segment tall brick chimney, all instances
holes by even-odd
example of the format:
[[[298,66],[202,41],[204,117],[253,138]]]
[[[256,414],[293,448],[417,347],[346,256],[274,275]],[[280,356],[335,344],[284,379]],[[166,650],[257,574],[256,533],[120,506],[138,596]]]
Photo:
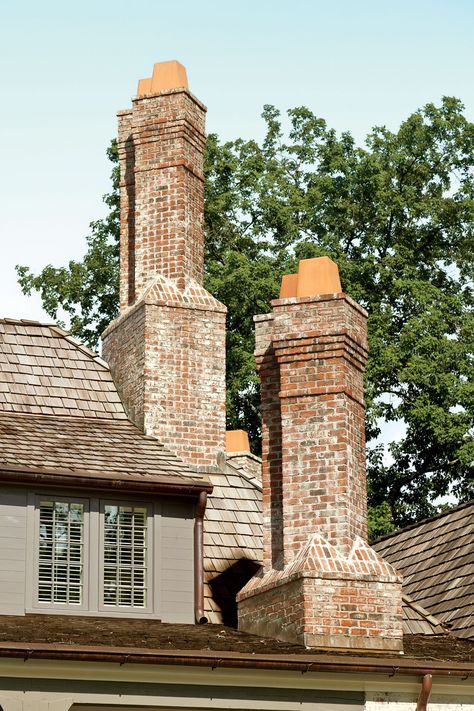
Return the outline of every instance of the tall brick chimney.
[[[264,563],[263,571],[251,580],[238,595],[239,629],[316,647],[385,650],[402,650],[401,578],[367,543],[363,373],[367,357],[367,312],[341,291],[337,265],[326,257],[300,261],[298,273],[283,278],[280,299],[272,302],[272,313],[256,317],[256,359],[261,379],[263,431]]]
[[[119,112],[118,144],[120,167],[120,315],[103,333],[103,352],[110,365],[114,379],[130,418],[148,434],[153,435],[193,465],[214,465],[219,452],[225,449],[225,308],[203,288],[204,237],[203,222],[204,196],[203,155],[205,144],[205,106],[189,92],[185,68],[177,61],[155,64],[152,77],[140,81],[131,109]]]

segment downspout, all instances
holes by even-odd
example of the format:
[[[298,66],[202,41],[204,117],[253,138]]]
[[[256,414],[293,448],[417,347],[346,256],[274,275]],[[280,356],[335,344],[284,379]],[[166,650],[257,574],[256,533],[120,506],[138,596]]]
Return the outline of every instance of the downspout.
[[[208,621],[204,611],[204,570],[203,566],[204,556],[203,529],[203,522],[207,501],[207,491],[201,491],[198,497],[195,514],[194,541],[194,560],[195,582],[195,619],[198,624],[206,624]]]
[[[426,711],[431,692],[432,686],[432,674],[425,674],[422,680],[422,684],[420,692],[417,703],[416,711]]]

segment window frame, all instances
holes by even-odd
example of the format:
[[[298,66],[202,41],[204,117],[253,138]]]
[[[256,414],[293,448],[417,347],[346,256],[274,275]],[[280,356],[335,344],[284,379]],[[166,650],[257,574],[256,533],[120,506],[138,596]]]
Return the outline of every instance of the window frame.
[[[169,531],[165,532],[164,521],[169,522],[175,516],[168,508],[168,498],[152,496],[144,502],[143,496],[130,492],[82,491],[78,487],[70,490],[40,486],[27,492],[25,579],[24,586],[24,609],[27,614],[39,613],[78,616],[107,616],[115,618],[153,619],[161,620],[169,616],[168,608],[169,586],[176,584],[168,566],[165,562],[166,554],[163,548],[164,535],[169,537]],[[140,505],[145,503],[152,520],[149,536],[149,594],[147,608],[102,606],[99,585],[101,576],[100,565],[100,504],[101,500],[124,505]],[[37,582],[38,578],[37,551],[39,543],[38,510],[38,500],[86,503],[87,510],[85,532],[85,541],[84,596],[83,605],[37,603]],[[179,565],[180,575],[185,575],[187,589],[190,583],[188,577],[194,580],[193,565],[190,561],[188,565]],[[188,502],[185,516],[179,513],[178,519],[191,519],[194,523],[193,502]],[[184,623],[192,623],[194,619],[194,603],[186,608]],[[188,529],[180,527],[179,536],[180,546],[189,535]],[[193,546],[191,538],[188,546]]]
[[[76,496],[60,496],[53,493],[46,492],[42,494],[35,494],[34,505],[34,513],[33,588],[33,607],[38,610],[85,611],[89,609],[90,582],[90,499]],[[82,574],[82,600],[81,604],[71,603],[48,602],[39,600],[39,591],[40,581],[39,577],[40,559],[40,501],[49,501],[55,503],[80,504],[83,506],[83,551]]]
[[[98,592],[98,611],[105,613],[128,613],[149,615],[153,613],[155,589],[153,571],[153,562],[156,557],[153,553],[156,545],[154,530],[154,503],[130,499],[100,499],[99,501],[99,569]],[[112,605],[104,603],[104,577],[103,572],[105,568],[104,556],[105,552],[105,509],[107,505],[120,507],[127,506],[146,509],[147,531],[146,564],[146,605],[141,607],[130,605]]]

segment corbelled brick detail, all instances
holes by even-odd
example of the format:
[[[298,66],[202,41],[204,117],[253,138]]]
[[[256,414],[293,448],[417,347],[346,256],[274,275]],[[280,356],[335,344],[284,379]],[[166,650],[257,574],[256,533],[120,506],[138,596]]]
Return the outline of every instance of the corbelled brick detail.
[[[345,555],[322,536],[316,534],[284,570],[269,570],[262,576],[253,578],[239,595],[239,625],[242,629],[292,642],[297,641],[311,647],[391,649],[401,649],[402,637],[401,621],[402,609],[401,585],[391,566],[377,555],[362,538],[356,537],[349,553]]]
[[[154,436],[193,465],[214,465],[219,452],[224,451],[225,423],[225,308],[202,287],[204,244],[203,218],[204,202],[203,155],[205,144],[205,108],[185,87],[134,97],[132,110],[119,112],[118,144],[120,167],[121,230],[120,253],[120,292],[121,314],[103,334],[103,350],[129,417],[147,433]],[[159,78],[160,65],[155,65],[154,76]]]
[[[256,359],[261,379],[263,430],[262,448],[264,524],[264,568],[239,594],[239,625],[241,629],[308,645],[341,648],[402,649],[401,580],[394,570],[367,545],[367,533],[363,374],[367,356],[366,312],[344,293],[307,297],[295,297],[273,301],[271,314],[256,317]]]

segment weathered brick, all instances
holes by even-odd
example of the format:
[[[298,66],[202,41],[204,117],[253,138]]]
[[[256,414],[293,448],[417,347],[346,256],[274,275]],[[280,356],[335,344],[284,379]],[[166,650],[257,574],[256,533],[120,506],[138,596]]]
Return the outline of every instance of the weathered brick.
[[[243,630],[313,646],[343,648],[402,649],[401,578],[367,545],[367,531],[363,373],[367,356],[366,312],[343,293],[332,295],[274,300],[272,314],[256,317],[256,359],[261,379],[262,401],[262,446],[264,521],[264,570],[246,585],[239,595],[239,627]]]

